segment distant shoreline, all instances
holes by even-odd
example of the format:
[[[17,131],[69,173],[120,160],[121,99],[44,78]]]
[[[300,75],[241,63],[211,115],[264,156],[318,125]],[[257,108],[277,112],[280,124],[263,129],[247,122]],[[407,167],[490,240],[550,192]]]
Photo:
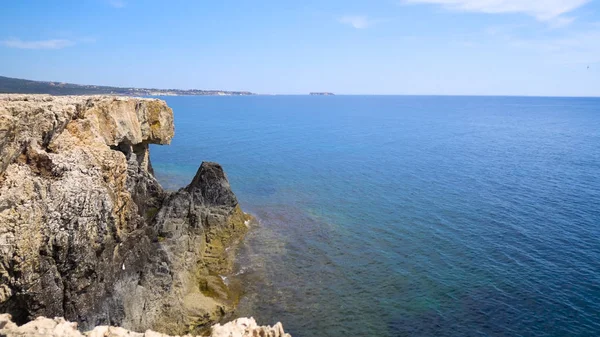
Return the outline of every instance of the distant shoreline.
[[[336,94],[329,92],[317,92],[289,94],[255,93],[247,91],[210,90],[188,89],[169,89],[137,88],[85,85],[57,82],[36,81],[0,76],[0,94],[45,94],[61,96],[70,95],[94,95],[143,96],[151,97],[164,96],[275,96],[374,96],[439,97],[491,97],[496,98],[500,97],[555,98],[600,98],[600,96],[563,96],[500,94],[481,95],[465,94]]]
[[[69,95],[109,95],[132,96],[249,96],[257,94],[247,91],[210,90],[190,89],[167,89],[145,88],[119,87],[90,85],[86,85],[58,82],[34,81],[0,76],[0,93],[32,94]]]

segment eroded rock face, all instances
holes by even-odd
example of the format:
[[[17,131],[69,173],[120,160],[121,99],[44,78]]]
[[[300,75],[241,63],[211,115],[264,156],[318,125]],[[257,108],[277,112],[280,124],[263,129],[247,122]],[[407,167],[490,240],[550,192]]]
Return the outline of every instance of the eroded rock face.
[[[213,163],[203,163],[192,183],[176,193],[166,193],[152,174],[148,144],[168,144],[174,135],[173,114],[165,102],[159,100],[102,96],[72,96],[56,97],[41,95],[0,95],[0,312],[9,312],[19,324],[38,316],[61,317],[79,323],[84,330],[105,323],[139,331],[148,329],[180,334],[210,325],[232,309],[236,299],[222,282],[219,275],[231,267],[224,251],[244,234],[247,217],[240,209],[221,167]]]
[[[228,253],[227,248],[234,246],[247,230],[246,222],[250,217],[243,213],[220,165],[215,163],[203,162],[190,185],[166,197],[152,223],[161,248],[160,254],[152,257],[151,269],[147,270],[141,284],[130,291],[135,291],[137,297],[145,298],[147,303],[153,306],[158,302],[171,307],[169,311],[151,310],[133,304],[130,309],[130,314],[126,322],[126,327],[141,331],[153,321],[161,323],[152,325],[161,331],[167,331],[178,334],[203,331],[205,326],[218,320],[227,313],[232,311],[237,303],[239,294],[233,292],[225,285],[221,276],[227,274],[232,268],[232,249]],[[182,297],[173,296],[168,300],[164,300],[165,293],[173,293],[173,290],[184,292]],[[157,292],[156,288],[148,285],[162,285],[161,289],[168,289],[171,285],[175,285],[175,289]],[[163,261],[167,259],[170,263],[166,265]],[[175,297],[178,301],[170,300]],[[166,273],[166,266],[170,272]]]
[[[167,335],[148,330],[144,333],[138,333],[119,327],[103,326],[99,326],[88,332],[82,333],[77,329],[77,324],[66,321],[62,318],[48,319],[50,318],[40,317],[24,325],[19,326],[12,321],[10,315],[6,314],[0,314],[0,335],[10,337],[171,337]],[[278,323],[273,326],[259,326],[253,318],[241,318],[223,325],[217,324],[211,328],[210,337],[292,337],[284,332],[282,324]],[[187,335],[184,337],[192,337],[192,335]]]

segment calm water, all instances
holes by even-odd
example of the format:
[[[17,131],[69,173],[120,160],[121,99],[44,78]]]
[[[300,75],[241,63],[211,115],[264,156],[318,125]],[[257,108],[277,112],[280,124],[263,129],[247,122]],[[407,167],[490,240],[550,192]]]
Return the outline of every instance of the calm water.
[[[152,147],[152,160],[160,181],[172,190],[188,184],[202,160],[219,161],[224,167],[244,209],[256,215],[261,222],[253,228],[241,250],[237,272],[249,291],[239,307],[239,316],[253,316],[263,324],[281,321],[292,336],[600,336],[600,99],[485,97],[289,97],[163,97],[175,111],[176,137],[170,147]]]

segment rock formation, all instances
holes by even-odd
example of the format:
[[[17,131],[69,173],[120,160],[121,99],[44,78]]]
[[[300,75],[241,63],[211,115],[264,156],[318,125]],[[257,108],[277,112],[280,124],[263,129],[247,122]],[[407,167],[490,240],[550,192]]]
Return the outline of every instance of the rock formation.
[[[171,337],[167,335],[148,330],[144,333],[138,333],[130,331],[120,327],[99,326],[90,331],[83,333],[77,330],[77,324],[68,322],[61,318],[52,319],[41,317],[22,326],[17,326],[11,319],[10,315],[6,314],[0,314],[0,335],[10,337]],[[282,324],[278,323],[272,327],[268,326],[258,326],[256,322],[253,318],[241,318],[223,325],[217,324],[211,328],[210,337],[292,337],[284,332]],[[192,337],[190,334],[184,337]]]
[[[231,312],[238,298],[219,277],[230,270],[231,262],[226,252],[246,231],[248,216],[242,212],[220,165],[203,162],[189,186],[173,193],[165,192],[154,177],[149,154],[149,144],[168,144],[174,135],[173,112],[162,100],[103,96],[89,96],[0,95],[0,312],[9,312],[19,325],[40,316],[64,317],[87,330],[99,325],[120,325],[135,332],[151,329],[165,333],[178,334],[201,331]]]

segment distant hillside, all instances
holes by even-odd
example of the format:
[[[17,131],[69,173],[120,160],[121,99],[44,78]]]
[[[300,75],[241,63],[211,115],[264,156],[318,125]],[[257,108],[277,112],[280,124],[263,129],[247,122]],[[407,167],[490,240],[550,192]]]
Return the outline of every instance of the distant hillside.
[[[164,89],[142,88],[127,88],[104,86],[71,84],[69,83],[36,81],[12,78],[0,76],[0,93],[16,93],[39,94],[66,95],[83,95],[106,94],[136,96],[159,95],[253,95],[253,93],[244,91],[197,90]]]

